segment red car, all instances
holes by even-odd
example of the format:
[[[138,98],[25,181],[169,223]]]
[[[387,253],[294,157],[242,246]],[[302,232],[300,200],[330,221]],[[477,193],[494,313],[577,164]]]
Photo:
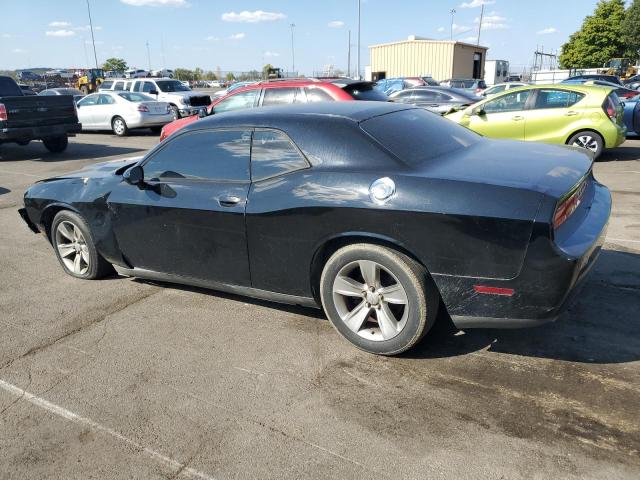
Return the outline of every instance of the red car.
[[[280,79],[275,80],[259,82],[239,88],[231,93],[213,101],[206,111],[208,115],[249,108],[297,103],[305,103],[325,101],[341,101],[368,100],[387,101],[388,99],[385,94],[374,88],[373,82],[344,79],[319,80],[313,79]],[[160,140],[161,141],[190,123],[199,120],[198,114],[177,120],[164,126],[161,133]]]

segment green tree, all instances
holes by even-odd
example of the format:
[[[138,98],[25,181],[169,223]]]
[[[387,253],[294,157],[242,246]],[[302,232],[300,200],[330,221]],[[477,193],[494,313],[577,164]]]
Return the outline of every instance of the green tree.
[[[560,56],[560,63],[563,68],[592,68],[601,67],[612,58],[622,56],[625,50],[622,32],[622,24],[625,17],[625,7],[624,0],[600,0],[593,14],[586,17],[580,30],[571,35],[568,42],[562,48],[562,52]]]
[[[188,69],[180,68],[176,68],[174,72],[174,76],[179,80],[191,81],[195,79],[195,76],[193,71]]]
[[[194,70],[194,80],[199,80],[203,79],[204,75],[204,71],[201,68],[197,67]]]
[[[234,81],[235,79],[235,77],[233,73],[232,72],[228,72],[226,76],[226,80],[229,81]]]
[[[216,75],[213,71],[206,71],[204,74],[204,79],[207,80],[211,81],[216,80],[218,79]]]
[[[128,67],[126,61],[123,59],[113,57],[115,58],[110,58],[105,61],[102,68],[107,71],[111,71],[124,72]]]
[[[622,25],[623,39],[626,45],[627,50],[627,54],[631,57],[633,61],[638,61],[640,58],[640,0],[634,0],[630,7],[628,8]]]
[[[262,76],[264,79],[268,79],[269,77],[269,70],[273,69],[273,66],[270,64],[265,64],[262,70]]]

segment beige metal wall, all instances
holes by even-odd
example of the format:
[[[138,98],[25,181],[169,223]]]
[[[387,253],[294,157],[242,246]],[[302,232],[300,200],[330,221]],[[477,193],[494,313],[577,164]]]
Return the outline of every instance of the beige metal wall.
[[[486,55],[486,48],[467,45],[450,41],[437,41],[409,40],[400,42],[370,46],[370,64],[372,72],[386,72],[386,77],[415,76],[430,74],[437,80],[441,81],[457,76],[470,77],[473,71],[473,53],[482,51],[483,57],[483,63]]]
[[[486,49],[482,47],[478,47],[459,43],[456,44],[453,62],[453,77],[458,78],[473,78],[473,69],[474,53],[482,53],[482,62],[480,78],[484,78],[486,55]]]

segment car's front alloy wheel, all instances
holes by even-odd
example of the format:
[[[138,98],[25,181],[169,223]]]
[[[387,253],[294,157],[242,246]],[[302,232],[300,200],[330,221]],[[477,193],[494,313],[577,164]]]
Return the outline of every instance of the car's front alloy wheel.
[[[76,213],[66,210],[57,213],[52,223],[50,237],[58,259],[65,272],[77,278],[88,279],[98,279],[112,272],[112,266],[97,251],[89,228],[83,218]]]
[[[381,246],[366,244],[356,244],[339,249],[328,261],[322,273],[320,288],[323,306],[331,322],[341,335],[360,348],[372,353],[388,355],[397,354],[410,348],[418,342],[435,322],[439,303],[439,295],[433,282],[425,269],[412,259],[403,254]]]

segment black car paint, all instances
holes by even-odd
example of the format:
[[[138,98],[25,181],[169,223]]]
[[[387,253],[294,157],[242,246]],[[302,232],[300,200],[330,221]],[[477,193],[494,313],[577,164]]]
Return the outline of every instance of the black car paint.
[[[144,163],[146,159],[110,162],[35,184],[25,193],[25,205],[29,220],[44,232],[56,211],[64,207],[80,213],[91,227],[98,251],[127,274],[230,290],[290,303],[318,304],[317,282],[324,259],[338,246],[355,241],[372,242],[391,246],[415,258],[429,270],[455,323],[460,326],[526,326],[555,318],[568,296],[598,254],[609,217],[611,200],[608,190],[592,178],[590,156],[573,148],[542,145],[479,138],[474,145],[431,160],[420,166],[409,166],[362,130],[361,122],[410,108],[379,102],[341,102],[243,111],[211,117],[187,127],[170,142],[193,130],[224,128],[269,128],[284,131],[311,162],[311,168],[252,183],[214,184],[195,188],[177,182],[139,188],[123,181],[122,174],[130,166]],[[578,211],[554,233],[550,225],[558,200],[584,177],[589,184]],[[387,175],[395,181],[398,193],[382,206],[372,202],[367,191],[373,181]],[[473,290],[477,284],[514,289],[513,296],[480,295]],[[220,194],[236,194],[242,201],[233,209],[223,209],[213,200]],[[186,230],[189,234],[189,245],[180,244]],[[167,142],[156,146],[145,158],[149,158]]]

